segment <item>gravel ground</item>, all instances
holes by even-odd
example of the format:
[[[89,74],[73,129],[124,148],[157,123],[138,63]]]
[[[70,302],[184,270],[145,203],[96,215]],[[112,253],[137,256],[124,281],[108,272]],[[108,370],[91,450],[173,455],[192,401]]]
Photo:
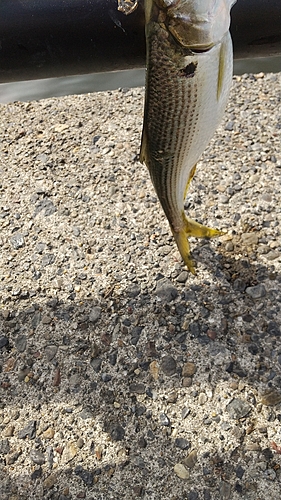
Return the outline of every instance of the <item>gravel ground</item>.
[[[0,351],[1,355],[0,454],[1,500],[58,499],[129,500],[139,498],[154,500],[280,499],[281,484],[281,312],[281,239],[280,74],[235,76],[229,105],[222,124],[200,162],[185,205],[191,217],[227,231],[224,236],[210,242],[192,239],[191,245],[197,265],[197,276],[186,273],[145,169],[138,161],[143,109],[144,88],[132,89],[1,105],[1,258],[2,262]]]

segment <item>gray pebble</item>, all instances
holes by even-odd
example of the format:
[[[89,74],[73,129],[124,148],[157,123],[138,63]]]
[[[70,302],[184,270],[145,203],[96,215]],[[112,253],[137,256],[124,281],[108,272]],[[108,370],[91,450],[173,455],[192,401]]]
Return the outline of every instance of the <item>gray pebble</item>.
[[[3,336],[1,336],[0,339],[0,349],[2,349],[4,347],[8,347],[9,343],[9,341],[7,337]]]
[[[168,279],[164,278],[157,281],[156,290],[156,294],[161,300],[165,302],[169,302],[176,298],[178,294],[178,291]]]
[[[190,447],[190,442],[184,438],[176,438],[175,441],[175,445],[176,447],[181,449],[184,450]]]
[[[97,358],[92,358],[90,362],[91,367],[93,368],[95,372],[99,372],[101,368],[102,360],[103,359]]]
[[[119,424],[115,424],[117,425],[112,426],[110,430],[111,439],[114,441],[121,441],[124,439],[125,435],[125,429]]]
[[[221,498],[226,500],[231,498],[231,484],[225,481],[222,481],[219,489],[220,497]]]
[[[100,318],[101,314],[101,308],[99,306],[94,306],[90,312],[89,316],[89,320],[91,323],[95,323]]]
[[[55,255],[53,254],[45,254],[42,258],[41,263],[43,267],[46,267],[54,263],[55,261]]]
[[[79,227],[75,226],[74,226],[72,230],[73,231],[73,235],[76,237],[79,237],[80,235],[80,231]]]
[[[88,486],[92,486],[93,482],[93,473],[85,469],[81,466],[79,464],[74,470],[75,474],[81,478],[84,483]]]
[[[36,421],[34,420],[32,420],[22,429],[18,432],[18,437],[21,439],[25,439],[23,438],[29,437],[30,439],[34,439],[36,435]]]
[[[27,342],[26,336],[25,335],[21,335],[17,337],[15,341],[15,345],[16,349],[20,352],[24,352],[26,348]]]
[[[168,376],[170,376],[174,375],[177,371],[177,365],[175,359],[171,356],[167,355],[169,356],[164,356],[161,362],[161,368],[164,374]]]
[[[0,455],[5,455],[9,453],[10,451],[9,439],[5,439],[0,441]]]
[[[45,457],[43,453],[38,450],[34,449],[30,451],[30,457],[33,462],[38,465],[41,465],[45,463]]]
[[[49,216],[53,214],[57,211],[57,209],[53,203],[48,197],[44,198],[36,205],[34,213],[34,217],[35,217],[42,211],[45,216]]]
[[[166,414],[162,413],[159,416],[160,424],[164,426],[170,426],[170,420]]]
[[[142,383],[133,383],[129,385],[130,392],[138,394],[144,394],[145,392],[145,385]]]
[[[128,287],[126,291],[128,296],[134,298],[138,296],[140,294],[141,290],[140,286],[136,284],[133,284]]]
[[[58,348],[57,346],[53,345],[48,345],[50,346],[46,346],[45,350],[45,354],[47,359],[47,361],[51,361],[55,356],[57,352]]]
[[[263,297],[266,296],[266,290],[263,284],[259,284],[254,286],[248,287],[246,288],[246,292],[250,297],[254,299],[258,299]]]
[[[185,283],[188,277],[188,272],[186,271],[182,271],[177,278],[176,281],[180,283]]]
[[[266,255],[266,259],[270,261],[274,260],[280,257],[281,253],[276,250],[273,250],[269,251]]]
[[[240,399],[236,398],[234,398],[227,406],[226,408],[231,418],[235,419],[239,419],[244,417],[250,412],[251,408],[251,406],[246,402]]]
[[[16,250],[25,246],[25,240],[23,234],[19,233],[17,233],[10,237],[10,242],[13,248]]]

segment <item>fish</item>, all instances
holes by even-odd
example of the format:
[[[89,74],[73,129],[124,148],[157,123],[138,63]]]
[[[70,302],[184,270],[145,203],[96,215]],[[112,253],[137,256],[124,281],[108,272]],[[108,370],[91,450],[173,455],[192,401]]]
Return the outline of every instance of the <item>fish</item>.
[[[146,70],[146,83],[143,128],[140,155],[140,162],[146,164],[158,198],[170,225],[173,236],[183,261],[191,273],[195,274],[195,267],[190,251],[189,237],[211,238],[223,234],[217,229],[213,229],[191,219],[185,214],[184,205],[190,183],[195,173],[197,163],[221,121],[228,99],[232,82],[233,62],[233,53],[231,37],[229,32],[231,7],[236,0],[145,0]]]

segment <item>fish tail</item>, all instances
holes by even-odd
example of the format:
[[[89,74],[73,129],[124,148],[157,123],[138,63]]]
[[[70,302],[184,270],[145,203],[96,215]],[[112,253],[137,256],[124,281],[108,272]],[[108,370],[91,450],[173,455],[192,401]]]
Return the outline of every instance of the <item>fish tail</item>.
[[[185,216],[183,211],[182,216],[183,224],[180,230],[176,231],[172,228],[173,235],[174,237],[180,253],[183,259],[185,264],[192,274],[196,274],[193,261],[190,254],[190,246],[188,241],[188,237],[211,238],[219,236],[223,234],[222,231],[205,226]]]

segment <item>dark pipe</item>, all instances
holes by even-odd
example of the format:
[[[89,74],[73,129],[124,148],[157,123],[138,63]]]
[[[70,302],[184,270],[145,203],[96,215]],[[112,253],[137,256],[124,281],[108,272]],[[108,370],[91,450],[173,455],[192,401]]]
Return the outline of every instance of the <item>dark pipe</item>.
[[[145,66],[144,16],[142,4],[129,17],[117,11],[117,0],[0,0],[0,82],[5,82],[117,70],[129,69]],[[281,53],[281,0],[238,0],[232,10],[232,20],[231,29],[234,46],[234,57],[241,58],[275,55]]]

